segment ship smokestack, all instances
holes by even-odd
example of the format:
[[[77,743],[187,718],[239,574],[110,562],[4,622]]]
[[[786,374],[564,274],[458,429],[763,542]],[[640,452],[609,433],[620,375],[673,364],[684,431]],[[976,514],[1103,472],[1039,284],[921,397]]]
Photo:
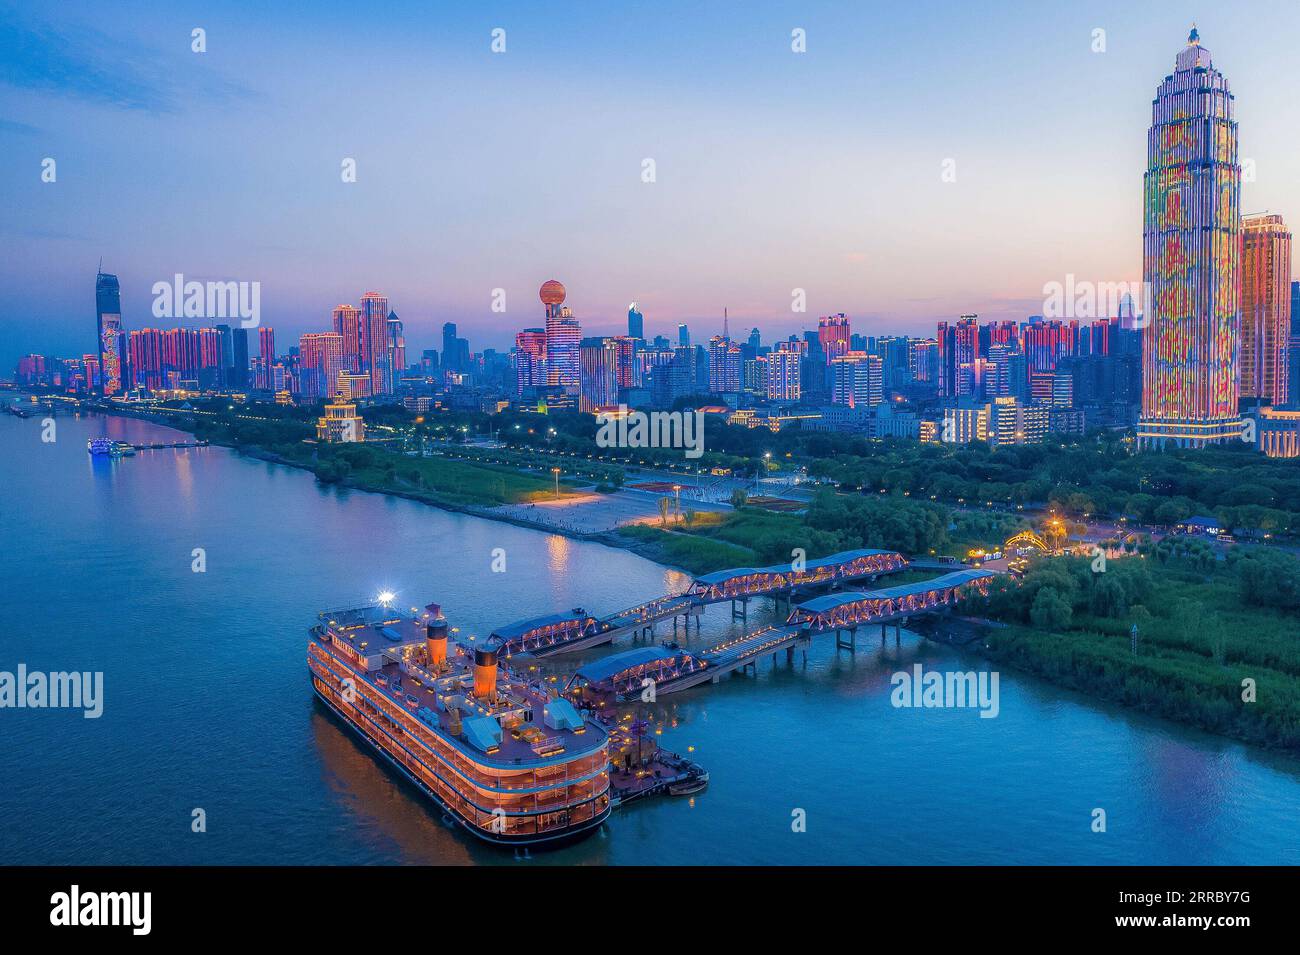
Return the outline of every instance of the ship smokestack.
[[[447,653],[448,631],[446,619],[440,618],[429,621],[426,626],[426,643],[429,666],[435,668],[445,663]]]
[[[473,674],[475,698],[495,700],[496,694],[497,662],[497,652],[492,650],[475,649]]]

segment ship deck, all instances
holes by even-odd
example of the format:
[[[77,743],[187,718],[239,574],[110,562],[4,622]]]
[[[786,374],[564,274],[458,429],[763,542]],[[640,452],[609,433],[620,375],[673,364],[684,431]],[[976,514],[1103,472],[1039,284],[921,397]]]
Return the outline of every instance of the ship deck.
[[[605,730],[591,720],[581,724],[581,730],[546,726],[546,709],[553,701],[542,684],[530,682],[504,665],[498,666],[496,702],[480,699],[473,695],[473,649],[448,641],[447,660],[438,672],[398,660],[401,648],[424,643],[424,624],[409,618],[355,627],[356,622],[333,614],[322,617],[339,619],[352,629],[327,628],[364,653],[383,652],[383,666],[367,673],[349,662],[356,673],[404,709],[411,718],[430,726],[478,762],[534,765],[552,760],[559,763],[600,750],[607,738]],[[475,716],[517,725],[501,729],[496,751],[490,753],[468,740],[468,724]],[[460,711],[462,734],[453,734],[448,702]],[[317,634],[324,647],[330,648],[329,636]]]

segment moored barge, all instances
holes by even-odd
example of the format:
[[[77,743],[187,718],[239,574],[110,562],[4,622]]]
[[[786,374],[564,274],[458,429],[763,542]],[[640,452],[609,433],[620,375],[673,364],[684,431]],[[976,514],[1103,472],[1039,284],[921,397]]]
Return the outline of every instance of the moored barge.
[[[509,845],[559,844],[593,832],[610,813],[609,742],[606,730],[569,702],[499,665],[495,649],[469,646],[451,638],[447,622],[436,604],[421,613],[401,614],[382,605],[323,612],[310,632],[308,663],[313,689],[326,706],[470,833],[488,842]]]

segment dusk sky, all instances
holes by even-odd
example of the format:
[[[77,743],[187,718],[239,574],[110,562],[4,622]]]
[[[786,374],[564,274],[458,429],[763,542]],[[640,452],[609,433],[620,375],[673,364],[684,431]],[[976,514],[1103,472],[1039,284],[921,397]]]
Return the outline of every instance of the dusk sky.
[[[474,350],[509,347],[516,329],[542,324],[538,285],[559,278],[586,333],[623,332],[628,302],[639,301],[650,337],[688,321],[696,342],[720,331],[726,306],[734,334],[759,325],[766,341],[815,325],[818,315],[848,312],[856,333],[933,333],[935,321],[971,311],[991,320],[1041,313],[1043,283],[1076,278],[1110,283],[1141,278],[1141,183],[1151,101],[1193,23],[1235,92],[1242,159],[1254,159],[1257,180],[1243,185],[1243,209],[1300,219],[1300,142],[1293,47],[1300,30],[1300,4],[1281,0],[1246,4],[1128,3],[966,5],[760,4],[725,4],[578,5],[543,12],[539,3],[486,3],[458,13],[427,3],[63,3],[0,6],[0,287],[5,303],[0,364],[7,374],[20,354],[76,355],[93,350],[95,265],[120,276],[126,328],[177,324],[151,316],[152,283],[172,278],[260,281],[262,315],[284,350],[300,332],[328,327],[331,307],[379,289],[405,322],[409,356],[440,345],[441,323],[455,320]],[[793,288],[807,289],[807,314],[790,312]],[[192,28],[207,30],[207,53],[190,52]],[[807,53],[791,52],[791,29],[806,29]],[[356,158],[357,183],[341,182],[341,161]],[[43,158],[57,160],[57,182],[41,182]],[[490,311],[492,289],[506,289],[506,313]],[[506,30],[506,53],[491,52],[491,30]],[[643,159],[656,161],[656,182],[642,182]],[[956,182],[942,181],[943,160],[955,160]],[[1096,28],[1105,29],[1105,53],[1092,52]]]

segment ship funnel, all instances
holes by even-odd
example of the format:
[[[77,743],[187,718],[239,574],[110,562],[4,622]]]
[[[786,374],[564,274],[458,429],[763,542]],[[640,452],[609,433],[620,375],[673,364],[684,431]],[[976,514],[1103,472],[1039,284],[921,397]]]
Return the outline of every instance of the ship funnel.
[[[446,620],[442,618],[429,620],[426,626],[426,644],[428,656],[428,665],[434,668],[439,667],[445,662],[447,653],[448,627]]]
[[[473,674],[475,698],[495,700],[496,692],[497,664],[497,654],[495,650],[475,649]]]

